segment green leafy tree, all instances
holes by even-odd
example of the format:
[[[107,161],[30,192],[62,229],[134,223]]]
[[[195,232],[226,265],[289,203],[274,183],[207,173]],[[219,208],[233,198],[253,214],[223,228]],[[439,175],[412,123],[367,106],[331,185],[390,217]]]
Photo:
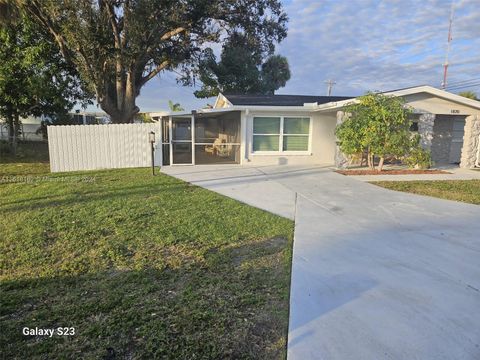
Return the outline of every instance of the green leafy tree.
[[[274,92],[280,88],[285,86],[287,81],[290,79],[291,75],[287,58],[280,55],[271,55],[262,65],[261,76],[262,86],[261,86],[264,93],[269,94],[274,94]]]
[[[410,109],[406,107],[402,98],[373,93],[368,93],[360,98],[358,102],[349,104],[345,109],[346,119],[336,128],[336,134],[340,142],[340,148],[346,155],[352,155],[367,151],[368,157],[368,164],[371,169],[375,169],[374,160],[375,156],[379,157],[378,170],[382,170],[385,156],[404,157],[414,148],[418,147],[419,137],[413,137],[410,131],[411,122],[409,119]]]
[[[21,0],[0,0],[0,24],[10,24],[15,22],[19,20],[20,17],[19,12],[18,6]]]
[[[67,113],[78,100],[85,105],[91,95],[83,90],[84,88],[74,68],[67,64],[60,55],[56,45],[45,32],[34,23],[25,18],[19,18],[20,21],[4,23],[0,30],[0,116],[5,120],[8,127],[10,148],[15,152],[21,117],[46,115],[53,117],[57,117]]]
[[[479,100],[476,93],[472,91],[461,91],[463,92],[459,92],[459,95],[464,97],[467,98],[475,100]]]
[[[92,86],[99,106],[109,115],[114,123],[131,122],[139,109],[136,105],[136,98],[145,84],[163,71],[179,68],[189,77],[198,66],[199,55],[206,44],[219,42],[240,31],[255,39],[261,49],[272,49],[274,43],[282,40],[286,35],[287,17],[283,10],[280,0],[244,0],[240,1],[222,0],[100,0],[94,1],[62,0],[26,0],[17,2],[21,9],[48,31],[57,43],[64,58],[76,67],[84,80]]]
[[[224,45],[218,63],[212,48],[207,48],[202,54],[197,74],[202,84],[202,88],[195,92],[195,96],[201,98],[216,96],[219,92],[250,94],[274,94],[274,91],[284,86],[291,76],[287,59],[280,55],[272,55],[273,48],[264,49],[255,38],[250,38],[244,34],[234,33]]]
[[[185,111],[184,110],[184,108],[179,104],[181,103],[172,103],[174,102],[170,100],[168,101],[169,109],[173,112]]]
[[[135,115],[135,120],[136,122],[149,123],[153,123],[154,121],[152,117],[151,117],[149,113],[142,112]]]
[[[42,135],[43,139],[48,139],[48,126],[57,125],[78,125],[78,123],[72,115],[63,111],[61,112],[57,112],[56,114],[50,115],[41,121],[41,125],[36,132],[37,135]]]

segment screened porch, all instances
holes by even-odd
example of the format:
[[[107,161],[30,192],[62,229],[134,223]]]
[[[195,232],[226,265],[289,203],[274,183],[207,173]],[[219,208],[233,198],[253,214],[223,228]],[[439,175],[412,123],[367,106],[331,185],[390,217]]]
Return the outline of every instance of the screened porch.
[[[161,118],[162,137],[162,160],[163,165],[190,165],[213,164],[240,164],[240,111],[231,111],[231,112],[182,114],[165,117]]]

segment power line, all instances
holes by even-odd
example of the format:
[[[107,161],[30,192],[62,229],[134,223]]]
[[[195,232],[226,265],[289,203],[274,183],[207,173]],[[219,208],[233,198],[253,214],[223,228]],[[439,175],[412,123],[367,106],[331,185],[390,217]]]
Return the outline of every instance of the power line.
[[[477,83],[476,83],[465,85],[457,85],[459,86],[451,87],[450,87],[446,89],[450,91],[454,90],[457,90],[465,88],[474,88],[478,86],[480,86],[480,82]]]
[[[472,82],[476,82],[480,80],[480,77],[476,78],[473,78],[465,80],[455,82],[451,83],[448,84],[447,89],[448,87],[452,87],[454,86],[467,84]]]
[[[456,82],[458,83],[450,84],[447,87],[447,88],[456,87],[458,86],[469,85],[471,84],[480,82],[480,79],[469,79],[471,80],[462,81]]]
[[[480,83],[476,84],[467,86],[461,86],[456,88],[450,89],[446,89],[449,91],[456,91],[464,89],[473,89],[479,87],[480,87]]]

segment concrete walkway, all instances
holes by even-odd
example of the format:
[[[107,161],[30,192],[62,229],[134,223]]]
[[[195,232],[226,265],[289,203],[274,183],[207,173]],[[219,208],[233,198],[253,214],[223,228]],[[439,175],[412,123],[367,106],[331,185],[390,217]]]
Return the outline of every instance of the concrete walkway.
[[[165,172],[245,202],[291,218],[295,215],[294,206],[295,193],[298,193],[292,275],[288,348],[288,359],[480,359],[480,206],[471,205],[391,191],[334,173],[329,168],[313,167],[202,167],[165,167]]]

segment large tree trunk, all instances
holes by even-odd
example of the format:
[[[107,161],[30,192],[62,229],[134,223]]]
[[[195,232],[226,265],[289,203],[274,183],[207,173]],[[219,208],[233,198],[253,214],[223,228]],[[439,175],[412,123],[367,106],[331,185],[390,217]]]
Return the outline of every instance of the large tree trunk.
[[[126,93],[123,102],[119,108],[119,103],[112,98],[106,98],[99,101],[100,106],[110,117],[111,123],[132,123],[136,114],[139,112],[139,108],[136,105],[135,100],[135,96],[130,96],[130,94]]]
[[[127,75],[125,81],[115,81],[115,85],[110,87],[113,91],[104,90],[102,95],[98,95],[99,91],[97,91],[97,100],[101,107],[110,117],[112,123],[132,123],[136,114],[140,111],[136,104],[136,96],[140,93],[135,82],[135,78],[131,70]]]

